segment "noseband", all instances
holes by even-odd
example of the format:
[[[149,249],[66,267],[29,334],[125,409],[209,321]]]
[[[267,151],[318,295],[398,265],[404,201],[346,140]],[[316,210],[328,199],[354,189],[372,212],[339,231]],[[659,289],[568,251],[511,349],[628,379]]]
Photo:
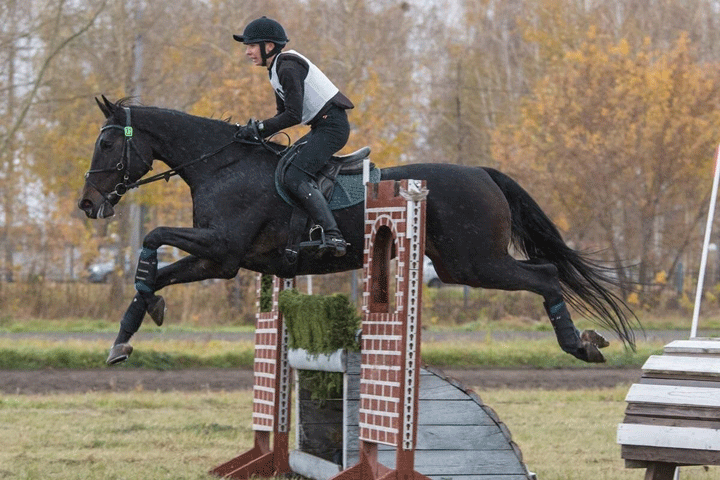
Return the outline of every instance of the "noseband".
[[[152,161],[145,160],[133,141],[133,128],[131,125],[131,112],[129,107],[123,107],[126,115],[126,126],[110,124],[101,128],[101,133],[109,129],[119,129],[124,131],[124,141],[123,150],[120,161],[114,167],[110,167],[101,169],[92,169],[85,173],[86,182],[102,195],[105,200],[111,203],[110,196],[114,195],[121,198],[128,190],[138,185],[129,182],[129,169],[131,157],[131,150],[135,151],[137,157],[152,171]],[[112,192],[104,193],[89,178],[91,174],[113,172],[123,172],[123,178],[122,183],[117,184]]]

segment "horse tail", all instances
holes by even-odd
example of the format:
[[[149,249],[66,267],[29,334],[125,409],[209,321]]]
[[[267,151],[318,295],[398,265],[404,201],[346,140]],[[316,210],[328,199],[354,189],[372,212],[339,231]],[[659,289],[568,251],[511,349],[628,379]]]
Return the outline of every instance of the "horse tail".
[[[518,183],[508,176],[492,168],[484,168],[503,193],[510,207],[512,220],[511,235],[513,246],[530,260],[541,259],[548,261],[557,267],[563,294],[567,302],[583,315],[591,319],[595,317],[601,325],[617,333],[620,339],[635,350],[635,337],[632,326],[639,323],[636,316],[624,301],[610,289],[620,288],[620,283],[616,275],[613,275],[614,268],[602,265],[592,260],[585,254],[572,249],[566,244],[557,228],[531,196]]]

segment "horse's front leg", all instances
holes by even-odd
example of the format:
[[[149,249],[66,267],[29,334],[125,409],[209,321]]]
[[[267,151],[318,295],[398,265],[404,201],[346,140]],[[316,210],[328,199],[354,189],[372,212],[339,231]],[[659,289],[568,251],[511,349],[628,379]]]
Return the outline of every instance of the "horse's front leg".
[[[157,290],[172,283],[187,283],[212,278],[231,278],[238,270],[238,260],[230,261],[225,241],[216,230],[210,229],[176,228],[160,227],[155,229],[145,237],[139,259],[135,277],[135,285],[137,292],[120,322],[120,330],[106,362],[111,365],[126,361],[132,351],[129,340],[140,328],[146,312],[150,313],[151,317],[158,326],[164,322],[165,304],[163,297],[154,294]],[[157,272],[157,250],[161,245],[175,246],[192,255]]]
[[[227,242],[217,230],[211,229],[159,227],[152,231],[145,237],[138,261],[135,278],[135,287],[144,298],[148,312],[159,327],[163,322],[165,307],[162,297],[153,294],[158,290],[171,283],[183,283],[199,281],[209,278],[230,278],[237,273],[237,259],[229,260]],[[183,269],[169,269],[165,277],[173,280],[158,284],[157,255],[158,248],[163,245],[174,246],[186,252],[195,257],[207,260],[206,265]]]

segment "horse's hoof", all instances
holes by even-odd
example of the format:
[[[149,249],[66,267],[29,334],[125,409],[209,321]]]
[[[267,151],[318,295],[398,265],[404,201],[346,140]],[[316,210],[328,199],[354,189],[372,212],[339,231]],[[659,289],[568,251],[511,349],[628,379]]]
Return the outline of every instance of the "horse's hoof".
[[[600,351],[593,343],[583,342],[583,346],[581,350],[583,353],[582,357],[578,355],[578,357],[586,362],[591,363],[603,363],[606,361],[603,355]]]
[[[158,326],[162,326],[166,309],[166,305],[163,296],[154,296],[152,300],[149,301],[147,307],[147,311],[150,316],[154,322]]]
[[[599,348],[604,348],[610,345],[609,341],[601,334],[594,330],[586,330],[581,333],[580,337],[583,342],[587,342],[592,344]]]
[[[106,361],[107,365],[116,365],[125,362],[129,357],[133,350],[133,348],[130,344],[126,343],[119,343],[121,344],[114,345],[111,349],[108,357]]]

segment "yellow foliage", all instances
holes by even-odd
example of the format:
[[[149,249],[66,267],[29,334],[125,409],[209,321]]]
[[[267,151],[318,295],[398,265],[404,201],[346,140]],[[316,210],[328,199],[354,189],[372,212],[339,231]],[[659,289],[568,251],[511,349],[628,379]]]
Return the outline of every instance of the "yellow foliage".
[[[632,306],[638,306],[640,305],[640,301],[639,296],[636,292],[633,292],[628,295],[627,299],[627,303]]]
[[[505,170],[539,188],[540,203],[567,213],[567,218],[578,226],[599,220],[609,228],[616,220],[613,216],[617,204],[639,209],[647,219],[686,204],[688,199],[702,199],[717,132],[720,128],[720,75],[720,65],[700,64],[693,59],[691,46],[687,35],[681,35],[671,49],[655,50],[649,42],[632,49],[627,38],[615,41],[591,28],[578,46],[567,50],[564,55],[534,87],[532,94],[524,99],[520,119],[498,127],[493,134],[493,156]],[[681,241],[676,232],[668,230],[666,239]],[[554,43],[540,47],[554,49]],[[668,223],[667,229],[679,228]]]

